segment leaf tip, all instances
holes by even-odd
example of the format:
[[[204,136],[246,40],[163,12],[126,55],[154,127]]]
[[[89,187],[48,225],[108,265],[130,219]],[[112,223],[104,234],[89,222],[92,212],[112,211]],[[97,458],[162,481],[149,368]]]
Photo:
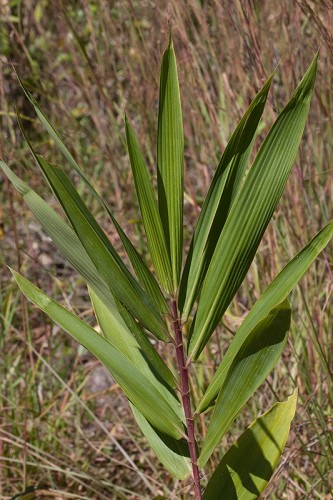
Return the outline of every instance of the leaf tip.
[[[288,401],[291,401],[289,402],[294,403],[295,409],[296,407],[296,405],[298,397],[298,388],[296,387],[293,392],[288,398]]]
[[[19,274],[17,272],[8,265],[7,266],[8,270],[12,273],[15,278],[15,274]]]
[[[8,269],[11,273],[17,285],[21,288],[20,285],[20,279],[23,277],[19,273],[9,266],[7,266]]]

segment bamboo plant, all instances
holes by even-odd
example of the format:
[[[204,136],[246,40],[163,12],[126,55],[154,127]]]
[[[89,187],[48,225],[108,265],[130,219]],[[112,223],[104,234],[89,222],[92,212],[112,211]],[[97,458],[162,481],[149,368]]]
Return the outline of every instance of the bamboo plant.
[[[62,168],[50,163],[36,152],[26,137],[31,152],[57,198],[69,221],[65,221],[3,162],[0,163],[3,172],[22,196],[44,229],[71,264],[87,283],[94,311],[100,328],[98,332],[52,299],[21,275],[12,270],[14,278],[24,294],[75,339],[95,355],[111,373],[127,397],[137,423],[160,461],[173,476],[181,480],[192,477],[191,488],[196,499],[257,499],[270,479],[285,445],[296,406],[297,390],[284,402],[278,402],[255,420],[223,456],[214,472],[206,464],[244,405],[266,378],[280,357],[286,343],[290,324],[289,294],[314,260],[327,244],[333,233],[333,221],[327,224],[282,270],[260,296],[236,332],[220,364],[196,406],[189,372],[201,361],[203,352],[245,277],[267,226],[279,201],[295,159],[307,118],[316,72],[317,57],[312,63],[267,135],[250,168],[248,164],[272,80],[272,74],[251,103],[233,133],[217,167],[196,223],[188,253],[184,256],[183,233],[184,180],[184,141],[180,94],[174,49],[171,36],[161,64],[157,140],[157,194],[152,185],[147,167],[130,121],[125,117],[126,138],[133,177],[149,252],[149,263],[144,260],[120,226],[107,205],[93,187],[36,101],[21,81],[21,86],[43,125],[64,156],[69,166],[74,169],[107,213],[120,237],[131,264],[130,270],[102,230]],[[174,366],[168,366],[155,347],[157,343],[174,346]],[[199,433],[198,418],[202,413],[207,423],[207,432],[204,437]],[[211,479],[203,481],[203,471]]]

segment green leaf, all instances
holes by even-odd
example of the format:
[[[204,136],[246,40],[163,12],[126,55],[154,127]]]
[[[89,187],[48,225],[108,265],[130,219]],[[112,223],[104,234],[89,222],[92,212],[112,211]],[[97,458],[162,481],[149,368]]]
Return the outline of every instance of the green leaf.
[[[137,361],[137,355],[140,355],[139,346],[128,329],[115,304],[115,303],[106,305],[100,297],[89,287],[89,293],[95,315],[101,330],[101,334],[117,349],[125,355],[130,360],[134,363]]]
[[[106,236],[83,202],[66,175],[59,167],[49,164],[45,159],[38,155],[36,159],[61,204],[84,248],[94,264],[100,276],[105,282],[114,296],[119,300],[137,317],[139,321],[157,337],[162,340],[167,340],[167,329],[157,312],[149,302],[143,291],[135,281]]]
[[[51,299],[38,288],[22,276],[12,270],[14,277],[20,288],[27,298],[47,314],[76,340],[97,357],[111,373],[129,399],[154,427],[176,439],[182,438],[184,432],[184,427],[181,420],[176,414],[174,410],[157,390],[148,378],[114,346],[83,321]]]
[[[190,332],[189,353],[192,358],[196,360],[203,349],[242,282],[254,257],[255,253],[282,193],[296,155],[307,117],[316,71],[317,58],[315,58],[294,93],[291,99],[277,119],[265,140],[245,180],[236,197],[218,241],[203,284],[196,314]]]
[[[161,290],[154,277],[129,239],[110,211],[109,214],[121,239],[128,256],[135,272],[144,289],[147,293],[151,302],[160,313],[165,315],[168,311],[168,306]]]
[[[185,320],[188,318],[199,291],[220,235],[233,202],[242,182],[247,164],[252,151],[258,125],[265,106],[273,75],[271,76],[253,100],[243,116],[231,137],[219,163],[198,219],[192,239],[190,248],[182,275],[179,296],[179,306]]]
[[[64,156],[72,166],[79,174],[84,176],[83,172],[61,139],[58,133],[49,121],[45,114],[37,102],[32,95],[25,86],[23,82],[20,78],[16,72],[16,74],[22,89],[24,93],[34,108],[37,115],[42,124],[49,134],[54,141],[57,146]],[[91,188],[94,190],[93,186],[89,183]]]
[[[59,180],[62,188],[64,188],[68,192],[69,196],[86,219],[88,223],[110,253],[112,257],[126,278],[141,296],[144,302],[149,302],[148,298],[135,280],[110,242],[82,200],[64,172],[58,166],[52,165],[45,160],[42,156],[36,154],[22,127],[20,120],[19,121],[20,129],[37,164],[43,172],[51,187],[57,196],[56,188],[52,183],[51,178],[56,179],[56,183],[59,191]],[[59,199],[59,200],[68,216],[64,204],[65,199]],[[95,189],[88,183],[90,188],[93,190]],[[99,198],[102,204],[103,200]],[[80,172],[81,178],[83,174]],[[50,176],[50,173],[55,175]]]
[[[288,437],[291,422],[295,414],[297,398],[297,390],[286,402],[276,403],[273,407],[252,423],[231,448],[226,453],[214,472],[208,483],[203,496],[203,500],[248,500],[257,499],[264,490],[276,467]]]
[[[235,357],[248,336],[256,327],[269,313],[272,309],[285,300],[314,260],[325,247],[333,236],[333,221],[331,221],[290,261],[265,290],[254,305],[240,327],[237,331],[201,402],[196,411],[198,413],[205,411],[217,395],[222,385],[226,375]]]
[[[186,479],[191,473],[191,462],[189,456],[188,443],[184,440],[176,440],[159,432],[151,426],[145,417],[131,404],[130,405],[135,418],[138,424],[146,438],[149,444],[164,467],[175,477],[181,480]]]
[[[127,324],[115,304],[111,307],[105,304],[101,298],[90,289],[90,295],[97,320],[101,328],[104,337],[117,349],[121,352],[145,375],[161,394],[169,403],[181,420],[185,421],[184,414],[182,407],[172,388],[176,386],[176,380],[164,362],[134,320],[132,325]],[[135,325],[135,330],[132,335],[133,326]]]
[[[203,467],[243,406],[265,379],[273,368],[281,355],[286,342],[290,325],[290,306],[286,299],[282,304],[273,309],[249,334],[240,348],[224,378],[215,406],[213,415],[209,425],[198,462],[199,467]]]
[[[113,319],[109,318],[110,323],[108,331],[120,339],[129,335],[129,328],[119,312],[120,306],[122,314],[129,313],[123,306],[116,305],[112,295],[105,283],[100,277],[94,265],[73,229],[61,219],[51,207],[9,169],[7,165],[0,161],[0,167],[16,189],[21,195],[43,228],[73,267],[78,271],[88,284],[92,292],[104,305],[108,310]],[[130,329],[136,339],[134,346],[135,350],[141,349],[145,354],[147,361],[151,366],[153,371],[159,374],[159,378],[172,387],[176,386],[175,378],[155,349],[144,332],[140,329],[138,324],[132,318],[132,328]],[[120,344],[125,347],[122,351],[124,355],[128,351],[128,356],[131,360],[130,347],[134,343],[129,340]]]
[[[116,299],[115,301],[118,309],[129,330],[137,341],[147,360],[155,374],[160,378],[165,380],[170,387],[177,388],[177,381],[172,373],[161,358],[138,322],[134,318],[130,312]]]
[[[133,130],[126,117],[125,119],[126,135],[129,154],[137,195],[147,238],[148,245],[157,276],[164,289],[170,293],[172,290],[172,273],[169,256],[159,212],[155,200],[153,191],[144,159],[141,153]]]
[[[172,40],[170,35],[169,44],[163,55],[160,77],[159,108],[158,117],[157,146],[158,188],[158,200],[160,213],[168,248],[169,248],[173,279],[174,291],[178,288],[182,259],[183,233],[183,194],[184,142],[181,105],[176,60]]]
[[[16,75],[26,96],[34,108],[36,113],[44,127],[54,141],[56,145],[70,164],[75,170],[79,176],[84,182],[97,201],[110,217],[121,239],[125,249],[129,257],[134,270],[144,288],[149,295],[149,298],[161,314],[167,312],[167,306],[162,293],[153,276],[129,239],[116,220],[108,206],[97,192],[75,160],[73,156],[63,142],[58,133],[49,121],[42,109],[34,98],[24,85],[18,75]],[[24,133],[22,125],[21,130],[29,145],[31,147]],[[18,116],[19,124],[20,120]]]
[[[24,182],[12,172],[4,162],[0,161],[0,167],[3,171],[14,187],[22,196],[25,201],[44,230],[51,238],[72,266],[76,269],[92,288],[102,296],[107,304],[114,302],[111,294],[105,283],[99,275],[92,261],[85,250],[76,234],[70,226],[62,220],[52,208]]]

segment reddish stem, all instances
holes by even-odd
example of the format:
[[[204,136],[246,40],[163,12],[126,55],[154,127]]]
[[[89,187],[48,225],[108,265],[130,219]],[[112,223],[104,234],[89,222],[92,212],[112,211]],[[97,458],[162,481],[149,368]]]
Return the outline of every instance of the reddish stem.
[[[182,402],[186,420],[188,440],[188,445],[192,467],[192,473],[195,491],[195,496],[196,500],[200,500],[202,499],[199,470],[197,462],[197,456],[194,429],[194,420],[191,408],[188,367],[186,363],[183,345],[182,330],[178,314],[177,305],[176,300],[172,300],[172,311],[173,327],[175,335],[175,340],[177,361],[180,377],[180,386]]]

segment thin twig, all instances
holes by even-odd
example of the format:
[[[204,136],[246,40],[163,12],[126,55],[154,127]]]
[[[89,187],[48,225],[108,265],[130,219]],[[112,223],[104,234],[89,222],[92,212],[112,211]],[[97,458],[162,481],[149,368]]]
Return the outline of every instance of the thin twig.
[[[200,500],[202,499],[199,470],[197,462],[197,458],[196,445],[194,431],[194,415],[192,414],[190,397],[189,376],[188,367],[186,363],[183,345],[182,330],[178,314],[177,305],[175,298],[172,302],[172,310],[173,326],[175,338],[177,362],[180,376],[180,384],[182,401],[187,425],[188,445],[192,467],[192,473],[196,500]]]

